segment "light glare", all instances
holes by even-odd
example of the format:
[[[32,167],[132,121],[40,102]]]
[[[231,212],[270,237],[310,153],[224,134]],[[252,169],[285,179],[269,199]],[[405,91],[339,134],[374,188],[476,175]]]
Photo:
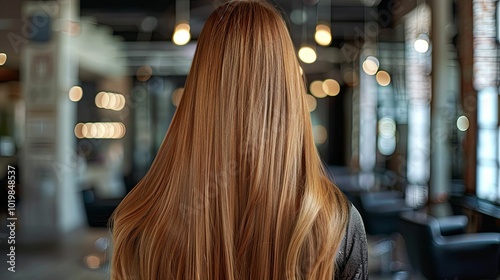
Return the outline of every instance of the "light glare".
[[[330,96],[335,96],[339,94],[340,90],[340,85],[336,80],[332,79],[327,79],[323,82],[322,87],[323,89],[326,94]]]
[[[315,36],[315,40],[318,44],[322,46],[329,46],[332,40],[331,30],[330,29],[327,25],[323,24],[318,24],[316,28]]]
[[[83,128],[85,125],[83,123],[79,123],[75,126],[74,130],[75,136],[80,139],[81,139],[85,137],[83,133]]]
[[[126,128],[124,124],[120,122],[98,122],[94,123],[79,123],[75,126],[74,131],[76,137],[80,139],[85,138],[90,139],[94,138],[95,139],[119,139],[124,137],[126,132]]]
[[[81,87],[79,86],[73,86],[70,90],[68,94],[71,101],[76,102],[80,101],[83,95],[83,91]]]
[[[377,83],[381,86],[387,86],[390,84],[391,80],[390,74],[388,72],[384,71],[379,71],[376,75],[376,79]]]
[[[96,269],[99,268],[101,262],[99,258],[99,257],[92,255],[85,257],[85,261],[88,267],[92,269]]]
[[[7,59],[7,54],[5,53],[0,53],[0,66],[4,65],[6,63]]]
[[[368,56],[363,63],[362,66],[364,72],[369,75],[375,75],[377,72],[380,64],[377,58],[373,56]]]
[[[465,116],[460,116],[457,120],[457,124],[456,122],[457,128],[461,131],[467,131],[469,127],[469,121],[467,117]]]
[[[95,99],[95,103],[98,108],[103,108],[103,107],[102,103],[103,104],[102,100],[104,96],[107,93],[105,92],[100,92],[96,95]]]
[[[316,53],[311,47],[307,46],[302,46],[304,47],[301,47],[298,53],[300,60],[304,62],[309,64],[315,62],[317,58],[317,54]]]
[[[414,42],[414,46],[413,44],[415,50],[420,53],[424,53],[428,51],[429,49],[429,41],[428,36],[424,34],[420,34]]]
[[[181,46],[186,44],[190,41],[191,37],[190,32],[188,29],[176,29],[176,31],[174,32],[172,40],[173,40],[174,44],[179,45]]]
[[[317,81],[313,81],[310,85],[310,91],[315,97],[319,98],[323,98],[327,96],[327,94],[323,89],[323,82],[321,81],[315,80]]]
[[[186,23],[180,23],[175,27],[175,31],[181,30],[185,30],[190,31],[190,25]]]
[[[95,98],[95,103],[98,108],[108,109],[110,110],[119,111],[123,109],[125,107],[126,103],[126,99],[124,95],[116,93],[108,92],[104,92],[102,91],[97,94]]]

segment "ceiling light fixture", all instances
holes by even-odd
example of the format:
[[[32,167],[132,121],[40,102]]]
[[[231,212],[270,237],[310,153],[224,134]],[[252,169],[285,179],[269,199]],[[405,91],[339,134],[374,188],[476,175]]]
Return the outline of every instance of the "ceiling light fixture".
[[[427,20],[425,13],[422,15],[426,8],[425,0],[423,5],[419,0],[417,0],[416,13],[416,30],[418,35],[414,42],[413,46],[415,50],[419,53],[426,53],[429,49],[430,45],[430,41],[427,32],[426,24],[425,23]]]
[[[177,45],[185,45],[190,41],[191,37],[189,21],[190,5],[190,0],[176,0],[176,23],[172,39],[173,43]]]
[[[316,26],[315,39],[316,43],[322,46],[328,46],[332,43],[331,24],[331,0],[325,1],[319,1],[317,9],[317,17],[319,20],[321,12],[321,17],[322,23],[318,22]],[[322,6],[321,8],[318,6]]]
[[[316,61],[317,57],[314,41],[309,42],[308,30],[308,26],[309,22],[304,22],[302,25],[302,36],[301,40],[302,42],[301,47],[298,52],[299,59],[303,62],[310,64]],[[302,9],[304,14],[310,14],[307,12],[310,12],[308,6],[316,5],[318,1],[312,1],[308,2],[304,1],[302,5]]]
[[[329,46],[332,41],[332,37],[330,27],[325,24],[319,24],[316,26],[315,39],[315,40],[319,45],[324,46]]]

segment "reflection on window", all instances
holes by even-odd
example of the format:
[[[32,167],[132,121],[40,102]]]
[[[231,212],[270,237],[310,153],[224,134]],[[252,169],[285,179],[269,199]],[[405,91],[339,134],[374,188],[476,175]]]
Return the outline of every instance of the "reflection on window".
[[[412,206],[416,207],[425,203],[425,197],[427,197],[428,183],[430,176],[430,106],[431,88],[430,71],[431,59],[429,51],[423,53],[416,50],[414,44],[421,33],[428,34],[430,29],[430,8],[426,5],[418,5],[416,9],[409,14],[405,22],[406,70],[406,85],[408,100],[408,145],[407,168],[407,178],[409,185],[406,190],[407,198],[407,202]]]
[[[496,39],[497,33],[496,10],[497,0],[474,0],[473,4],[474,68],[474,86],[478,93],[477,105],[478,129],[477,154],[476,194],[480,198],[487,199],[493,201],[500,202],[499,169],[499,161],[498,149],[499,145],[498,118],[498,90],[496,86],[497,82],[497,44]]]
[[[478,91],[478,131],[477,154],[477,184],[476,193],[479,198],[487,199],[493,201],[500,201],[499,196],[498,174],[499,170],[498,153],[499,142],[498,119],[498,94],[495,87],[489,87]]]

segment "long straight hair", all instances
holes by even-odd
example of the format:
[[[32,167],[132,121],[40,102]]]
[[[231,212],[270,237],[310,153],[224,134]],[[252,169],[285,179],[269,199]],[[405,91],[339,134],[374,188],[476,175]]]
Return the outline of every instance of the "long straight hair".
[[[347,201],[337,187],[326,176],[314,143],[310,118],[306,103],[306,91],[293,45],[285,23],[278,12],[267,3],[256,1],[232,1],[217,8],[207,21],[200,35],[197,48],[181,101],[158,153],[148,173],[124,199],[114,213],[112,220],[113,250],[111,269],[111,279],[243,279],[333,279],[336,253],[345,232],[349,209]]]

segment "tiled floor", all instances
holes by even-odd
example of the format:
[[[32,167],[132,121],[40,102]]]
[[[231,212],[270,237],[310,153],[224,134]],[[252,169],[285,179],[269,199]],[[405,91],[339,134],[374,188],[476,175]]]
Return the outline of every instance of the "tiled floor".
[[[67,236],[57,244],[52,246],[34,247],[28,247],[18,246],[16,269],[15,273],[7,272],[5,261],[1,261],[0,279],[5,280],[29,280],[33,279],[38,280],[102,280],[109,279],[108,269],[106,266],[95,269],[89,268],[89,266],[95,266],[106,260],[105,254],[97,248],[103,245],[98,242],[96,247],[96,241],[103,237],[109,236],[107,229],[91,228],[82,228]],[[380,280],[393,279],[409,279],[416,280],[421,278],[415,277],[408,277],[408,273],[390,274],[382,274],[378,271],[380,267],[380,259],[387,255],[381,254],[386,247],[380,243],[381,237],[369,237],[369,261],[370,279]],[[404,262],[405,257],[397,236],[391,237],[399,247],[394,253],[395,259]]]

